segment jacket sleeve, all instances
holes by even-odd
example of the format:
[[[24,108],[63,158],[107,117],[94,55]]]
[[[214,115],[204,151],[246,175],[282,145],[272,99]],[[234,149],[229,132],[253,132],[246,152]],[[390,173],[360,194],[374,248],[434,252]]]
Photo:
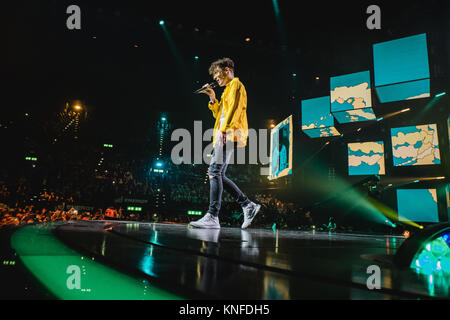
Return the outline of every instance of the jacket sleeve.
[[[246,107],[245,93],[244,90],[245,90],[240,82],[233,83],[229,93],[225,101],[223,102],[227,104],[227,106],[223,106],[226,111],[227,109],[225,116],[225,120],[220,128],[220,132],[225,132],[229,129],[233,129],[233,124],[235,120],[239,119],[241,113]]]
[[[218,99],[216,99],[214,104],[210,102],[208,104],[208,108],[212,111],[214,119],[215,118],[217,118],[219,110],[219,103]]]

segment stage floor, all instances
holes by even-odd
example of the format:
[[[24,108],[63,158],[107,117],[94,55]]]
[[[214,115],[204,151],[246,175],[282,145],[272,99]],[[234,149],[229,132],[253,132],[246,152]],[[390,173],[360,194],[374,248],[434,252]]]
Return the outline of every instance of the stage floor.
[[[77,221],[73,222],[25,226],[11,232],[9,252],[3,245],[3,260],[16,259],[14,267],[3,264],[2,275],[9,284],[11,291],[20,296],[21,289],[13,286],[28,286],[25,297],[69,299],[247,299],[391,299],[449,298],[449,279],[430,279],[411,270],[400,270],[392,262],[395,253],[404,241],[403,237],[376,235],[344,234],[316,232],[226,228],[219,230],[194,229],[185,225],[115,221]],[[369,290],[367,283],[372,273],[368,273],[368,268],[374,265],[381,269],[381,289]]]

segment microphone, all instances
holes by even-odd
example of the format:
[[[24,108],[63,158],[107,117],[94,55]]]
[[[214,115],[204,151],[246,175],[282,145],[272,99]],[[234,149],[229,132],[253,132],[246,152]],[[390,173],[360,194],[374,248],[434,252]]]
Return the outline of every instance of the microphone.
[[[212,89],[217,87],[218,85],[217,81],[212,81],[214,82],[209,83],[207,87],[203,87],[195,91],[194,94],[198,94],[202,91],[209,87],[209,88],[213,88]]]

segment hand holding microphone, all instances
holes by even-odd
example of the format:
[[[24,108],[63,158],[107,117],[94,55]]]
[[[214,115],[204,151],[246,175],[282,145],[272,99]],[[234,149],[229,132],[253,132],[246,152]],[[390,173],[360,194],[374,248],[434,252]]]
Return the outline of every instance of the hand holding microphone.
[[[197,94],[202,93],[207,94],[210,98],[211,102],[214,103],[216,98],[215,95],[213,88],[217,87],[218,84],[215,80],[214,82],[206,84],[200,89],[196,90],[195,93]]]

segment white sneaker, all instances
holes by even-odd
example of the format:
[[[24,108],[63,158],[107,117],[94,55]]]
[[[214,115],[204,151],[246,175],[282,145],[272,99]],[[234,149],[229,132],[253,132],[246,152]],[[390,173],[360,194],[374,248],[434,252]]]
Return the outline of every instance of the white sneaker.
[[[220,225],[218,217],[215,217],[209,213],[207,213],[204,217],[199,220],[190,223],[189,225],[193,227],[205,229],[220,229]]]
[[[243,208],[244,214],[244,221],[241,227],[242,229],[246,229],[251,223],[259,211],[261,207],[261,205],[260,204],[256,204],[252,202]]]

